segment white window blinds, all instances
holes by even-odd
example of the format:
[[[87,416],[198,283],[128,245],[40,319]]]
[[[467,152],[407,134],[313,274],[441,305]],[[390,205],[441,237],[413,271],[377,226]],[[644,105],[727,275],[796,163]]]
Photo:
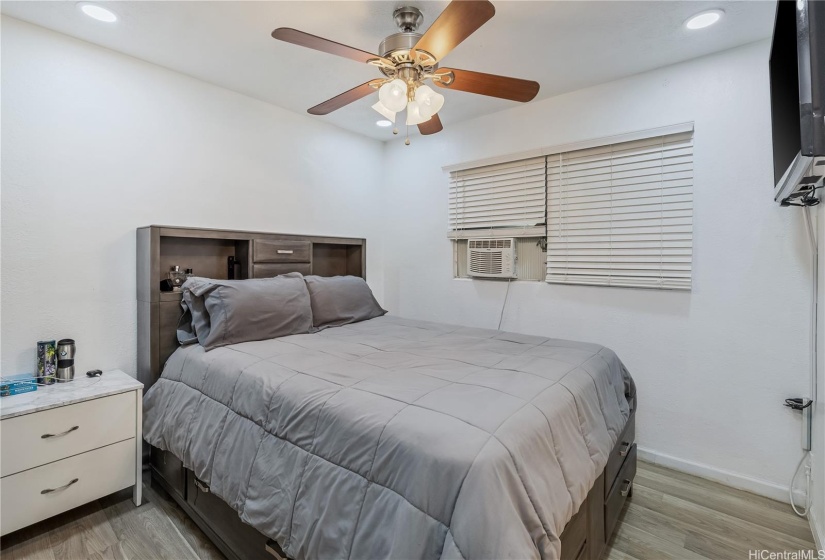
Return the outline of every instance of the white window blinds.
[[[547,156],[547,232],[548,238],[547,281],[553,283],[676,289],[690,289],[692,261],[693,157],[692,131],[566,152]]]
[[[496,236],[521,237],[543,237],[545,233],[546,189],[545,160],[544,156],[450,172],[449,203],[449,237],[454,239]]]

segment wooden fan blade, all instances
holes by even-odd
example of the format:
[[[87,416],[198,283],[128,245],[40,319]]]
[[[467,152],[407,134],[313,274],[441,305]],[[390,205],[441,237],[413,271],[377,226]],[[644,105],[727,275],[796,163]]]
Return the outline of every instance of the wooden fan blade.
[[[315,115],[325,115],[330,113],[364,97],[376,91],[370,84],[372,82],[366,82],[326,101],[309,109],[308,113]]]
[[[377,55],[297,30],[290,28],[278,28],[273,31],[271,35],[276,39],[312,49],[347,58],[360,62],[366,63],[372,60],[379,60],[392,66],[392,62]]]
[[[453,0],[418,41],[413,50],[425,51],[434,56],[436,60],[441,60],[453,49],[494,16],[495,10],[493,4],[486,0]]]
[[[432,116],[429,120],[417,125],[419,130],[422,135],[429,135],[434,134],[443,130],[443,126],[437,114]]]
[[[453,76],[452,81],[447,80],[443,82],[434,79],[433,83],[437,86],[447,89],[457,90],[521,102],[531,101],[538,93],[540,86],[538,82],[484,73],[448,68],[439,68],[436,74],[440,76],[451,72]]]

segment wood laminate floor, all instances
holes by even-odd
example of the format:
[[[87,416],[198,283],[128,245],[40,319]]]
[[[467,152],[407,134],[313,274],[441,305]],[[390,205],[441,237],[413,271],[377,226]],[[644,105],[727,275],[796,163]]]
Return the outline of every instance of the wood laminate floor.
[[[807,520],[795,516],[788,505],[640,461],[632,498],[623,512],[615,535],[606,553],[608,560],[719,560],[728,559],[747,560],[749,550],[793,551],[815,548]],[[133,506],[129,489],[4,537],[0,543],[0,556],[5,560],[139,559],[187,560],[224,558],[221,554],[164,491],[144,482],[144,503],[139,509]]]

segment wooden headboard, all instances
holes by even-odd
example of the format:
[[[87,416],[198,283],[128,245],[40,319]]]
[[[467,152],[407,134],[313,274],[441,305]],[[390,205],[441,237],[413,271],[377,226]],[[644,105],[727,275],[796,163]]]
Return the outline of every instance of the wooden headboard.
[[[270,277],[291,272],[324,276],[353,275],[366,279],[366,239],[297,235],[152,225],[137,229],[137,287],[136,294],[138,313],[138,379],[148,389],[160,376],[164,363],[177,347],[176,327],[181,314],[181,292],[161,292],[160,284],[172,266],[179,265],[181,270],[191,268],[196,276],[220,279],[229,278],[229,257],[237,262],[235,277],[241,279]]]

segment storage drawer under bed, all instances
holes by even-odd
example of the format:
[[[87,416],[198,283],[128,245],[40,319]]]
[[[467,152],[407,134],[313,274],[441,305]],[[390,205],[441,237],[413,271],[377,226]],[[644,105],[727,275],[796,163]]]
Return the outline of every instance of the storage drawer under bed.
[[[587,536],[588,530],[588,520],[587,503],[583,503],[579,510],[568,523],[564,529],[561,541],[562,546],[560,560],[575,560],[586,557],[588,542]]]
[[[605,502],[604,520],[605,524],[605,534],[611,536],[624,505],[632,491],[633,481],[636,473],[637,457],[637,448],[634,443],[630,448],[625,461],[619,473],[611,491]]]
[[[157,472],[165,483],[167,491],[176,493],[182,499],[186,499],[186,474],[181,461],[173,453],[151,446],[151,459],[150,464],[152,469]]]
[[[630,448],[635,442],[635,410],[632,410],[626,424],[609,456],[605,469],[605,484],[604,497],[606,498],[610,495],[617,480],[618,474],[629,455]]]
[[[186,469],[187,485],[187,494],[186,501],[194,511],[204,519],[209,519],[213,530],[226,546],[240,558],[246,560],[273,560],[273,556],[266,550],[268,539],[251,526],[242,522],[238,513],[220,498],[211,493],[209,486],[195,477],[192,471]]]

